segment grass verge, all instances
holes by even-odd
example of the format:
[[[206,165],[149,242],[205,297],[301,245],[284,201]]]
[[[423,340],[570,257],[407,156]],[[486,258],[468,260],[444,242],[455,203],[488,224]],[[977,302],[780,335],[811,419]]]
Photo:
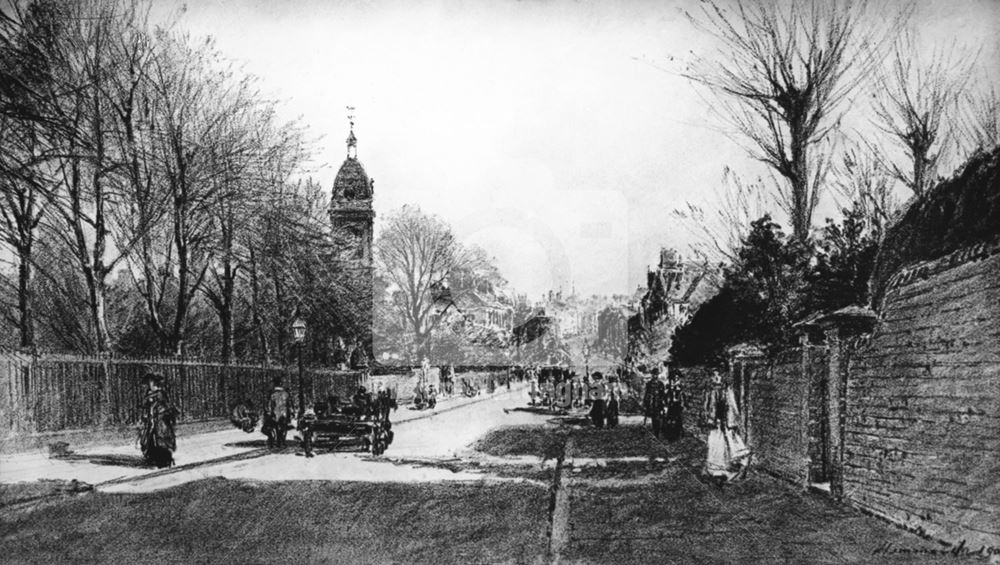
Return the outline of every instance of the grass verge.
[[[0,547],[5,563],[70,562],[145,563],[275,563],[530,563],[545,553],[547,522],[545,488],[524,484],[451,483],[435,484],[292,482],[264,483],[210,479],[148,494],[134,495],[96,494],[0,518]]]

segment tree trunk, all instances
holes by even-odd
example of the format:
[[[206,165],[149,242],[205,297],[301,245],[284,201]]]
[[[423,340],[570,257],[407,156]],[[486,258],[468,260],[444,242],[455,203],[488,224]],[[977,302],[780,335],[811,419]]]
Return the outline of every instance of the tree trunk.
[[[94,115],[92,121],[92,130],[95,142],[95,160],[92,181],[94,204],[94,242],[92,252],[92,265],[91,276],[87,278],[94,335],[97,352],[106,352],[109,348],[109,336],[105,314],[106,278],[109,270],[104,263],[104,256],[106,251],[107,227],[105,219],[105,196],[103,183],[105,154],[104,131],[101,101],[102,91],[99,73],[95,73],[94,96]],[[100,45],[96,52],[100,54]],[[102,63],[98,58],[97,65]]]
[[[175,219],[175,243],[177,247],[178,272],[177,293],[175,304],[174,320],[171,326],[169,344],[173,353],[178,356],[183,354],[183,342],[184,324],[186,317],[187,303],[186,298],[190,275],[187,249],[183,237],[183,212],[178,211],[178,215]]]
[[[18,323],[20,336],[20,347],[30,349],[35,348],[32,277],[33,275],[31,263],[32,244],[30,242],[18,248],[19,272],[19,299],[18,303],[19,315]]]
[[[429,357],[430,353],[431,339],[431,332],[427,331],[422,331],[416,328],[415,333],[415,347],[416,361],[420,361],[425,357]]]
[[[916,196],[922,196],[926,191],[927,175],[929,168],[929,160],[927,156],[929,152],[927,148],[917,144],[912,146],[913,168],[913,184],[912,189]]]
[[[233,317],[232,308],[225,308],[220,314],[220,321],[222,336],[222,347],[221,352],[222,362],[226,364],[230,363],[232,357],[233,341],[232,321]]]
[[[787,175],[792,188],[792,205],[791,216],[794,238],[803,243],[808,240],[811,223],[811,208],[807,161],[807,141],[804,129],[803,118],[790,119],[790,150],[791,156],[790,165],[791,169]]]
[[[104,352],[109,350],[110,346],[109,334],[106,321],[106,310],[105,306],[106,298],[106,289],[105,276],[96,274],[88,279],[91,321],[94,326],[95,345],[98,352]]]

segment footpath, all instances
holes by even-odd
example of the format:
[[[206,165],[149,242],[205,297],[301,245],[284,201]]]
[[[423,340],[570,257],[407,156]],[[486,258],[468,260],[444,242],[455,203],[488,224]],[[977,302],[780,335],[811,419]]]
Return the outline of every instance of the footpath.
[[[18,453],[0,454],[0,483],[7,484],[44,480],[57,481],[76,481],[89,484],[113,483],[180,472],[189,469],[267,455],[266,438],[257,430],[249,434],[235,428],[227,421],[218,421],[212,430],[186,435],[181,427],[178,434],[178,450],[175,454],[175,465],[168,469],[157,469],[146,466],[135,439],[113,438],[76,447],[71,443],[64,454],[53,455],[47,446]],[[497,387],[493,393],[481,392],[478,396],[468,397],[458,395],[440,399],[434,409],[415,410],[411,405],[400,407],[392,416],[393,425],[429,418],[465,406],[505,395],[523,393],[525,383],[512,383],[509,391],[506,386]]]

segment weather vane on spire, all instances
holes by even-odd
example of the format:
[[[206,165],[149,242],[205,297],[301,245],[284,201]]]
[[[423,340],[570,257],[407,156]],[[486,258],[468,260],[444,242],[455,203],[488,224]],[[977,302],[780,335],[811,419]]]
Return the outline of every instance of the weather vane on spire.
[[[352,157],[356,158],[357,146],[357,139],[353,132],[355,113],[355,107],[351,106],[347,106],[348,115],[347,116],[349,121],[350,127],[349,137],[347,138],[348,154],[348,158]],[[353,150],[353,156],[352,153],[352,148]]]

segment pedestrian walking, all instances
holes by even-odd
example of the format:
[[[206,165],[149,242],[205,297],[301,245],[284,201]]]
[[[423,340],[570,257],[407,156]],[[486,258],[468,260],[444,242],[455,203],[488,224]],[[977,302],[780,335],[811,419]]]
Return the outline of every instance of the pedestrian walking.
[[[314,456],[313,443],[314,431],[314,427],[318,419],[313,407],[307,408],[297,423],[297,427],[301,434],[304,453],[305,457],[310,458]]]
[[[590,415],[593,425],[597,428],[603,428],[605,423],[607,400],[607,388],[604,382],[602,373],[595,371],[592,375],[592,381],[589,392],[589,397],[591,401]]]
[[[659,368],[653,368],[650,379],[646,382],[643,401],[644,416],[651,421],[652,431],[656,438],[660,438],[664,431],[665,388],[665,384],[661,381]]]
[[[179,411],[170,403],[167,393],[164,389],[164,380],[162,376],[151,372],[145,378],[147,386],[147,391],[142,403],[139,443],[145,460],[158,468],[170,467],[174,464],[173,454],[176,449],[176,438],[175,429],[176,421]]]
[[[740,417],[732,388],[723,384],[723,380],[718,371],[714,371],[712,377],[712,387],[706,394],[703,408],[705,421],[710,427],[706,460],[704,471],[706,475],[715,480],[720,487],[726,483],[742,478],[748,469],[751,453],[740,436],[738,428]]]
[[[621,389],[616,377],[609,377],[605,420],[607,428],[617,427],[619,421],[619,407],[621,395]]]
[[[669,441],[675,441],[681,438],[684,432],[683,423],[684,410],[688,400],[677,373],[667,371],[668,378],[664,390],[664,403],[666,412],[663,425],[663,431],[665,438]]]
[[[397,410],[398,406],[395,389],[387,388],[381,380],[377,385],[375,402],[377,409],[376,419],[385,423],[389,423],[390,410]]]
[[[291,397],[288,391],[283,388],[281,377],[274,377],[272,381],[272,388],[269,394],[262,431],[268,437],[267,444],[269,448],[284,448],[287,434],[290,425],[292,409],[291,404]]]

